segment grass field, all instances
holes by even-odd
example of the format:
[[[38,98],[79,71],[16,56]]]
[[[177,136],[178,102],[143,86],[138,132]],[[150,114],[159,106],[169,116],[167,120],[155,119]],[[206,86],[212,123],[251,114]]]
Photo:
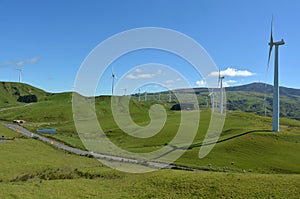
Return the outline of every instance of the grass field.
[[[136,174],[124,173],[108,168],[95,159],[72,154],[56,149],[37,140],[24,137],[0,125],[0,139],[9,141],[0,142],[0,198],[300,198],[300,153],[300,121],[281,117],[281,133],[271,133],[271,118],[238,111],[228,111],[223,131],[217,143],[211,152],[202,159],[197,158],[212,115],[209,108],[201,107],[199,129],[191,146],[174,164],[203,170],[203,172],[194,172],[175,170],[160,170],[152,173]],[[34,132],[38,129],[49,128],[55,128],[59,133],[46,135],[76,147],[85,149],[78,135],[73,121],[71,97],[72,93],[49,94],[38,91],[42,100],[27,106],[21,103],[8,104],[1,107],[12,107],[8,109],[1,109],[0,120],[8,122],[14,119],[24,119],[28,122],[22,126]],[[118,146],[126,150],[138,153],[154,151],[163,147],[174,137],[178,129],[181,117],[180,112],[169,110],[173,103],[166,103],[158,102],[166,108],[167,120],[162,130],[151,138],[143,139],[129,136],[121,130],[114,121],[110,108],[110,97],[96,97],[96,111],[98,119],[107,137]],[[134,100],[130,102],[130,113],[133,121],[142,126],[149,124],[150,120],[148,112],[152,104],[148,102],[138,102]],[[31,93],[27,89],[20,87],[17,92]],[[192,124],[194,113],[186,112]],[[8,88],[8,92],[15,92],[14,84]],[[192,133],[186,127],[186,134]],[[2,97],[2,100],[15,100]],[[132,167],[136,165],[126,165]]]
[[[119,172],[105,167],[95,159],[71,154],[53,148],[34,139],[23,137],[0,125],[0,134],[6,138],[11,138],[16,137],[14,141],[0,143],[0,157],[1,161],[0,168],[0,198],[288,198],[299,198],[300,186],[300,178],[299,174],[264,174],[242,173],[240,174],[228,172],[195,172],[171,170],[160,170],[152,173],[136,174],[131,174]]]
[[[289,173],[299,174],[300,172],[300,154],[295,152],[300,150],[300,121],[284,118],[281,119],[281,133],[271,133],[271,118],[238,111],[228,111],[224,128],[218,142],[209,155],[202,159],[198,159],[198,154],[210,120],[210,109],[201,109],[200,116],[199,129],[193,143],[180,159],[174,163],[181,166],[187,166],[200,169],[216,171],[248,172],[257,173]],[[47,135],[79,148],[84,148],[79,138],[72,120],[71,97],[71,93],[61,93],[46,101],[39,102],[30,106],[19,109],[13,109],[1,112],[1,117],[10,120],[17,118],[25,118],[28,122],[24,126],[33,131],[44,128],[54,128],[60,133],[53,135]],[[152,137],[147,139],[136,138],[129,136],[119,129],[113,119],[110,108],[110,97],[98,97],[96,100],[96,110],[99,121],[104,131],[112,142],[126,150],[138,153],[153,151],[163,147],[173,138],[177,131],[180,121],[180,112],[168,110],[172,106],[169,104],[162,104],[167,108],[167,121],[164,127],[159,133]],[[151,104],[143,102],[131,101],[130,106],[131,115],[133,119],[137,124],[144,125],[150,122],[148,111]],[[186,134],[190,133],[187,127]]]

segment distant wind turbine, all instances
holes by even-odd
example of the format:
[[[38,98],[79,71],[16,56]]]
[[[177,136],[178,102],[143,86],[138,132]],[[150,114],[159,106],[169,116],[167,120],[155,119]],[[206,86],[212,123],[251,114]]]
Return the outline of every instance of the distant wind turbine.
[[[114,68],[112,66],[112,72],[111,76],[112,80],[112,97],[114,94],[114,82],[116,77],[114,72]]]
[[[172,100],[171,91],[169,91],[169,102],[170,104]]]
[[[21,68],[17,69],[15,69],[19,71],[19,83],[21,83],[23,74],[23,69]]]
[[[214,105],[215,99],[214,98],[215,96],[213,88],[212,91],[208,96],[212,97],[211,98],[212,104],[212,112],[214,112],[215,103]]]
[[[138,100],[140,103],[140,88],[139,91],[138,96]]]
[[[145,90],[145,96],[144,94],[145,100],[146,103],[147,99],[147,92]]]
[[[220,114],[223,114],[223,82],[224,76],[221,76],[220,69],[219,71],[219,77],[218,80],[219,78],[218,82],[219,80],[218,84],[220,85]]]
[[[273,97],[273,107],[272,126],[272,130],[275,132],[279,132],[279,89],[279,78],[278,59],[278,46],[286,44],[282,38],[281,41],[275,42],[273,40],[273,19],[272,17],[271,28],[271,32],[269,46],[270,46],[269,51],[268,60],[268,64],[267,71],[269,70],[270,60],[271,55],[273,46],[275,46],[275,50],[274,67],[274,78]]]

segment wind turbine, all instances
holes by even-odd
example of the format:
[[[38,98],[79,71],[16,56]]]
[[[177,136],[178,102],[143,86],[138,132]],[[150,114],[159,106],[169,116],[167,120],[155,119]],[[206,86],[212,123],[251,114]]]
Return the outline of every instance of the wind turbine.
[[[170,104],[172,100],[171,91],[169,91],[169,102]]]
[[[223,79],[225,78],[223,75],[222,77],[219,69],[219,79],[218,77],[219,80],[218,85],[220,85],[220,114],[223,114]]]
[[[146,103],[147,99],[147,91],[145,91],[145,96],[144,94],[145,100]]]
[[[264,116],[266,116],[267,112],[267,111],[266,108],[267,110],[266,105],[266,94],[265,92],[264,99]]]
[[[114,82],[115,78],[114,69],[112,66],[112,72],[111,76],[112,80],[112,97],[114,93]]]
[[[274,42],[273,39],[273,19],[272,17],[271,28],[271,32],[269,46],[270,46],[269,51],[268,59],[268,63],[267,72],[269,69],[270,59],[272,51],[273,46],[275,46],[275,50],[274,67],[274,78],[273,97],[273,109],[272,124],[272,128],[273,132],[279,132],[279,78],[278,59],[278,48],[280,45],[284,45],[285,43],[283,39],[280,40],[282,41]]]
[[[215,99],[214,100],[215,95],[213,90],[212,88],[212,92],[207,96],[209,96],[213,99],[211,100],[212,102],[212,112],[214,112],[215,103],[214,105]]]
[[[139,91],[138,96],[138,100],[140,103],[140,88]]]
[[[23,70],[22,68],[17,68],[16,70],[20,71],[19,72],[19,82],[20,84],[22,80]]]

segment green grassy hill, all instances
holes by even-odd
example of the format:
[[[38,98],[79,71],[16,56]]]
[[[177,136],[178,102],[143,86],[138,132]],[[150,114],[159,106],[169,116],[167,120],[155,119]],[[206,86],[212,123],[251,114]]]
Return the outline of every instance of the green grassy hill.
[[[299,174],[255,174],[246,172],[242,174],[218,172],[193,172],[173,170],[160,170],[152,173],[134,174],[122,173],[106,167],[96,160],[91,158],[70,154],[47,145],[37,140],[23,137],[7,128],[0,125],[0,136],[9,139],[15,137],[16,140],[0,143],[0,198],[93,198],[205,198],[299,198],[300,185]]]
[[[38,101],[44,100],[46,97],[52,95],[40,89],[34,87],[27,84],[11,82],[0,82],[0,94],[1,92],[0,99],[0,108],[14,106],[24,104],[19,100],[23,97],[32,95],[36,96]]]
[[[267,116],[272,116],[272,86],[261,83],[253,83],[246,85],[226,88],[227,106],[227,110],[238,110],[246,112],[255,113],[259,115],[264,115],[264,98],[266,93]],[[71,93],[63,93],[55,94],[46,92],[42,90],[23,83],[5,82],[0,82],[0,108],[20,105],[24,105],[19,99],[25,96],[34,95],[36,96],[39,102],[44,101],[62,101],[66,100],[71,102]],[[296,89],[280,87],[280,116],[300,120],[300,89]],[[150,103],[156,102],[157,103],[163,103],[170,106],[178,102],[177,101],[174,93],[184,93],[188,97],[190,93],[196,93],[199,101],[200,108],[206,108],[207,104],[207,99],[210,107],[210,98],[207,98],[208,94],[208,88],[195,88],[193,89],[183,89],[175,90],[172,96],[172,103],[167,103],[169,100],[168,92],[161,92],[159,97],[159,93],[147,93],[147,101]],[[138,96],[137,94],[131,96],[137,100]],[[144,97],[142,93],[141,101],[144,101]]]
[[[227,101],[226,100],[228,110],[237,110],[245,112],[254,113],[260,115],[264,115],[264,99],[266,95],[267,116],[272,116],[272,108],[273,86],[261,83],[252,83],[246,85],[230,87],[225,88]],[[280,87],[280,116],[300,120],[300,89],[295,89],[283,87]],[[208,99],[208,106],[211,106],[210,102],[210,98],[207,97],[209,93],[207,88],[196,88],[192,89],[181,89],[175,90],[172,96],[172,103],[177,103],[174,93],[183,93],[187,97],[191,94],[196,94],[199,102],[200,108],[205,108],[207,104],[206,100]],[[148,101],[152,102],[157,101],[159,93],[147,93]],[[161,92],[160,98],[167,102],[169,98],[168,92]],[[141,101],[144,101],[144,94],[142,94]],[[136,94],[132,96],[138,99]]]
[[[79,197],[142,198],[230,198],[299,198],[300,154],[296,152],[300,150],[300,121],[284,117],[280,120],[281,133],[271,133],[271,118],[252,113],[236,110],[227,112],[225,124],[222,134],[214,148],[205,158],[199,159],[198,154],[208,127],[211,115],[210,109],[202,105],[200,115],[199,129],[193,143],[189,148],[174,164],[181,166],[191,167],[207,171],[197,173],[182,171],[161,170],[153,173],[132,175],[115,171],[105,167],[94,159],[73,155],[53,148],[37,140],[25,138],[5,128],[0,126],[0,136],[4,139],[10,139],[16,137],[14,141],[0,143],[1,170],[0,179],[0,198],[34,198],[64,197],[69,198]],[[14,119],[24,119],[28,122],[22,126],[33,131],[44,128],[54,128],[60,133],[52,135],[47,135],[67,144],[80,148],[84,148],[75,128],[72,115],[72,93],[52,94],[33,89],[29,92],[27,88],[32,88],[22,84],[19,90],[23,90],[21,95],[36,94],[40,100],[28,106],[19,106],[25,103],[17,102],[18,95],[14,97],[13,92],[14,88],[7,89],[6,94],[11,97],[9,103],[5,103],[2,107],[12,106],[10,109],[0,109],[0,120],[10,121]],[[165,146],[175,136],[181,120],[181,113],[177,111],[171,111],[170,107],[177,101],[170,103],[158,101],[153,93],[153,100],[147,102],[131,100],[129,105],[132,119],[139,125],[144,126],[150,122],[148,111],[153,103],[159,103],[166,108],[167,120],[162,130],[153,137],[146,139],[137,138],[129,136],[120,129],[114,121],[110,107],[110,96],[104,96],[96,97],[96,111],[99,122],[110,140],[123,149],[139,153],[154,151]],[[253,91],[227,91],[227,97],[232,93],[230,100],[246,99],[250,102],[255,100],[256,96],[263,97],[260,92]],[[200,100],[204,100],[204,90],[199,95]],[[190,133],[188,127],[185,133]],[[169,94],[165,93],[166,100]],[[290,100],[292,98],[282,95]]]
[[[198,154],[208,127],[210,119],[210,109],[202,109],[200,116],[199,129],[192,145],[175,164],[182,166],[187,166],[200,169],[216,171],[248,172],[261,173],[300,173],[300,168],[296,165],[300,165],[300,158],[299,153],[294,152],[300,150],[300,121],[286,118],[281,118],[281,132],[277,134],[270,132],[271,128],[271,118],[257,115],[252,113],[247,113],[239,111],[228,111],[223,131],[219,140],[212,152],[203,159],[198,159]],[[72,116],[71,93],[63,93],[53,95],[46,100],[24,107],[16,109],[10,109],[2,111],[0,118],[4,120],[12,120],[16,118],[26,119],[27,123],[23,126],[35,132],[37,129],[50,128],[54,128],[61,133],[46,136],[52,137],[73,146],[80,148],[85,148],[80,140],[74,125]],[[180,112],[168,110],[171,105],[167,103],[162,105],[166,107],[167,113],[167,120],[162,130],[153,137],[146,139],[137,138],[129,136],[120,129],[114,121],[110,108],[110,96],[96,97],[96,111],[98,118],[100,124],[106,134],[112,142],[126,150],[139,153],[153,151],[163,147],[175,136],[179,126],[181,117]],[[131,118],[138,124],[142,126],[147,125],[150,121],[148,113],[151,103],[149,102],[138,102],[134,99],[130,103]],[[191,133],[187,128],[185,133]]]

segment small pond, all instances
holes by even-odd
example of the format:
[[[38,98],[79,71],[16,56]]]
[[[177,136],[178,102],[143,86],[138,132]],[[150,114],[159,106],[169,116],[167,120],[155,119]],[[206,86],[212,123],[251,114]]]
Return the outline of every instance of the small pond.
[[[57,131],[54,129],[39,129],[35,132],[39,133],[52,134],[57,134]]]

